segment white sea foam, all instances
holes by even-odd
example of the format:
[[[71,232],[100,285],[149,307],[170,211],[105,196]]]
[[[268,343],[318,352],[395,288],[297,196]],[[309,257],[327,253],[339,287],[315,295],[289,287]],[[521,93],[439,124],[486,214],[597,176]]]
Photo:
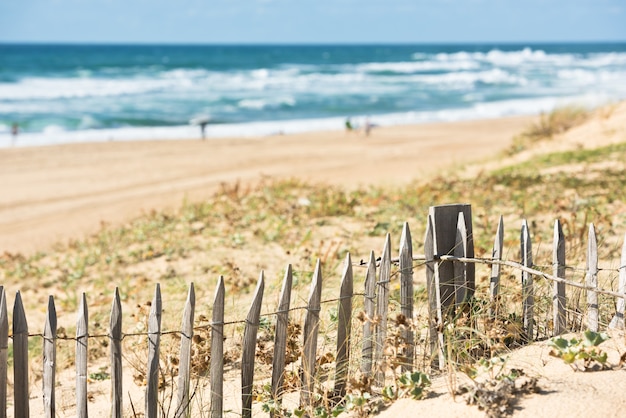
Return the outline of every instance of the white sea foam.
[[[368,72],[389,72],[410,74],[412,73],[438,71],[448,71],[471,70],[480,68],[480,63],[469,60],[463,61],[429,61],[407,62],[371,63],[362,64],[355,66],[355,71]]]
[[[473,72],[454,72],[431,75],[419,75],[413,76],[413,80],[419,82],[437,86],[441,88],[458,87],[456,88],[472,87],[475,83],[496,84],[527,85],[528,81],[525,77],[514,75],[499,68],[495,68],[490,70]]]
[[[238,107],[246,109],[254,109],[259,110],[271,108],[275,108],[279,107],[283,105],[290,106],[295,106],[296,100],[291,96],[287,96],[285,97],[278,97],[267,99],[245,99],[238,102]]]
[[[477,103],[469,107],[460,109],[445,109],[439,110],[402,112],[369,116],[370,121],[376,125],[383,126],[426,123],[431,122],[448,122],[466,120],[491,118],[547,112],[559,106],[575,104],[591,107],[603,104],[610,100],[610,96],[589,94],[580,96],[558,97],[546,97],[531,99],[508,100],[486,103]],[[190,125],[167,127],[130,127],[115,129],[88,129],[77,131],[65,131],[56,125],[50,125],[40,133],[24,133],[20,135],[15,146],[35,146],[67,143],[144,140],[183,139],[201,138],[199,127]],[[344,118],[331,118],[254,122],[247,123],[207,125],[206,135],[209,139],[238,137],[259,138],[264,136],[280,134],[291,134],[315,131],[343,130]],[[10,135],[0,126],[0,147],[10,146],[11,141]],[[356,124],[364,123],[365,116],[352,118]]]

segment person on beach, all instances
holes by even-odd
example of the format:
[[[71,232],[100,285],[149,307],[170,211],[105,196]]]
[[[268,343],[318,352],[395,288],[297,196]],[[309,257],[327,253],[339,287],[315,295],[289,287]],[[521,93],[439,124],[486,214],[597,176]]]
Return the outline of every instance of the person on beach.
[[[365,136],[369,136],[370,130],[371,132],[372,125],[370,121],[369,117],[370,116],[366,117],[364,125],[364,132]]]
[[[13,123],[12,126],[11,130],[12,136],[12,140],[11,145],[13,146],[17,141],[17,137],[19,133],[19,127],[18,123]]]
[[[206,126],[208,123],[208,121],[203,121],[200,123],[201,135],[201,136],[204,141],[205,137],[205,130]]]
[[[348,117],[345,122],[345,127],[347,135],[348,134],[352,133],[354,128],[349,117]]]

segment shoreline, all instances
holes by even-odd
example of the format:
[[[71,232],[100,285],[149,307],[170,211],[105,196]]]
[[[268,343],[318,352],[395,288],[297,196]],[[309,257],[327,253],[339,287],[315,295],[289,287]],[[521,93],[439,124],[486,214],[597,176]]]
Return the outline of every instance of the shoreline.
[[[402,184],[459,166],[493,157],[508,145],[514,136],[535,120],[538,116],[518,116],[505,118],[383,127],[376,127],[368,137],[361,134],[348,134],[342,131],[325,131],[251,138],[223,138],[219,140],[168,140],[100,142],[0,149],[0,179],[4,186],[0,201],[0,252],[29,254],[47,249],[56,243],[79,239],[97,231],[102,223],[118,225],[151,210],[179,208],[184,199],[191,202],[208,198],[224,183],[253,183],[267,177],[282,178],[296,177],[305,181],[326,183],[349,187]]]

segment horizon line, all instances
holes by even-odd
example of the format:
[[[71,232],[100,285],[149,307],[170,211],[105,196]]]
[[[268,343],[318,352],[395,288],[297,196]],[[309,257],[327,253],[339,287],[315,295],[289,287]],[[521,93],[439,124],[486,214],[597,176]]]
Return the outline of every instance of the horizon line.
[[[539,41],[430,41],[432,42],[418,41],[376,42],[261,42],[186,42],[130,41],[93,41],[89,42],[79,41],[10,41],[0,40],[0,45],[39,45],[62,46],[283,46],[287,47],[292,46],[428,46],[439,45],[443,46],[460,45],[547,45],[616,44],[626,44],[626,39],[622,40],[595,40]]]

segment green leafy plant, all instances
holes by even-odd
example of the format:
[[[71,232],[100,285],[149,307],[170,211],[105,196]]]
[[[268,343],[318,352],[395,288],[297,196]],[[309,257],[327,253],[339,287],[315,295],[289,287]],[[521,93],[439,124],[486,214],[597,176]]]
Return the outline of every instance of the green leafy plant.
[[[607,353],[596,347],[608,339],[608,335],[604,333],[599,333],[587,330],[583,334],[583,339],[573,338],[569,340],[559,337],[550,340],[549,344],[552,348],[550,355],[561,359],[575,370],[586,371],[599,369],[601,370],[610,368],[607,362]]]
[[[474,366],[465,368],[465,372],[472,382],[461,386],[455,391],[455,395],[462,395],[468,405],[476,405],[480,410],[485,412],[487,417],[495,418],[510,415],[516,402],[521,395],[538,392],[537,379],[525,376],[524,371],[519,369],[506,369],[506,359],[502,357],[494,357],[489,359],[480,359]],[[486,378],[478,379],[482,375],[486,375]]]
[[[418,371],[414,372],[407,371],[396,378],[396,387],[392,386],[386,386],[383,390],[383,396],[386,400],[391,401],[401,398],[408,397],[415,400],[422,400],[426,395],[426,388],[431,385],[431,381],[427,375]]]

